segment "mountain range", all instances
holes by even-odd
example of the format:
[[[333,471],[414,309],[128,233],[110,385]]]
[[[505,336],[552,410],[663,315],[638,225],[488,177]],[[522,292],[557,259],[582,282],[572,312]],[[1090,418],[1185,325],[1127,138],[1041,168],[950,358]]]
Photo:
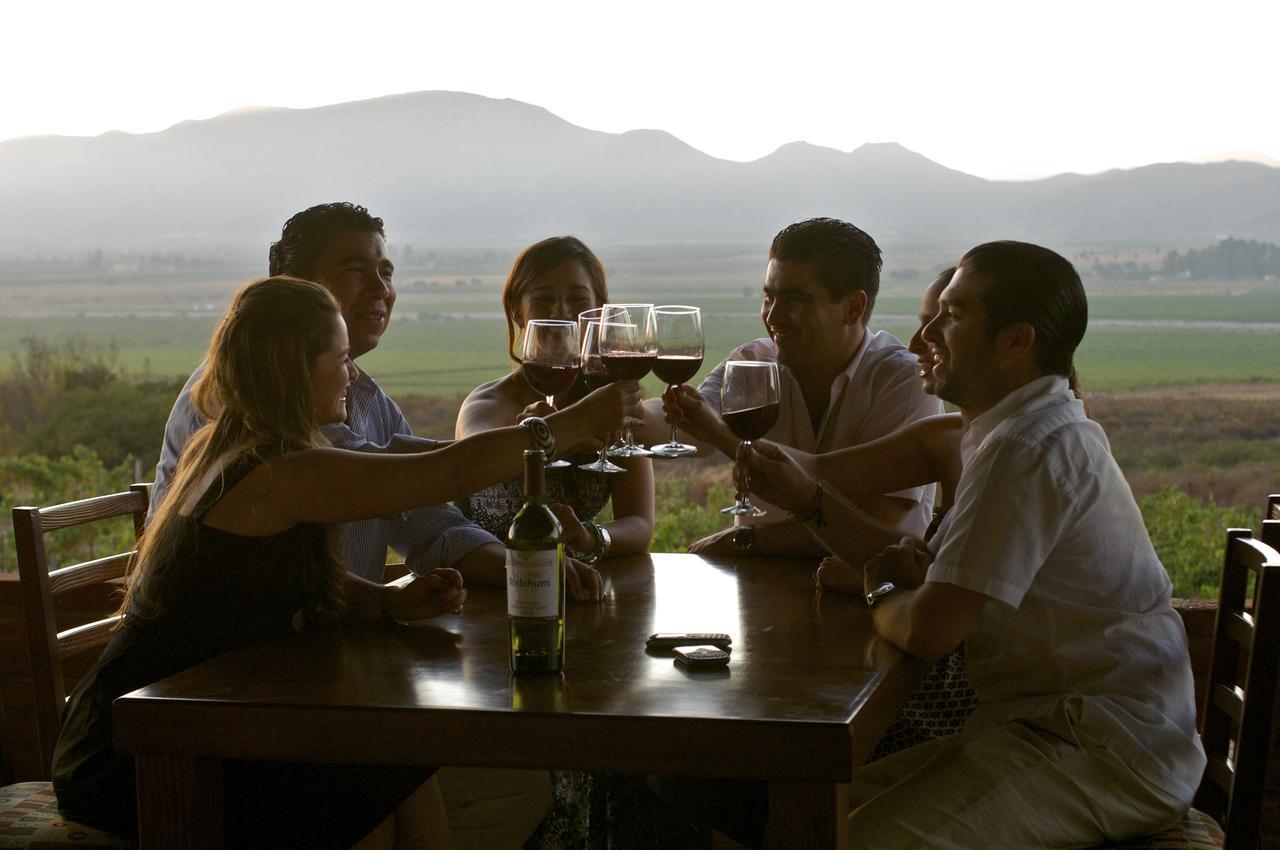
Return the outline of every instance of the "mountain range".
[[[848,153],[796,141],[747,164],[717,159],[658,129],[608,133],[578,127],[533,104],[434,90],[308,109],[269,108],[242,110],[148,134],[107,133],[96,137],[30,137],[0,142],[0,248],[2,252],[103,247],[143,248],[260,245],[290,214],[311,204],[340,199],[361,202],[386,220],[393,240],[423,248],[510,246],[557,233],[575,233],[590,241],[615,244],[706,243],[764,244],[785,223],[816,214],[853,220],[885,244],[967,245],[993,238],[1017,238],[1053,245],[1199,246],[1227,236],[1280,242],[1280,168],[1253,162],[1167,163],[1090,175],[1066,174],[1032,181],[992,181],[953,170],[894,143],[866,144]]]

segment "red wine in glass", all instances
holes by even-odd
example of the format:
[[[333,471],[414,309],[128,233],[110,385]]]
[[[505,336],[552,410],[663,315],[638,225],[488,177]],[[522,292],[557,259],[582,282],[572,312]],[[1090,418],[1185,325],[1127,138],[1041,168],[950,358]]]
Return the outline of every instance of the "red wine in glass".
[[[601,325],[600,314],[604,311],[598,309],[591,311],[586,311],[578,317],[581,341],[581,367],[580,378],[587,392],[592,392],[613,383],[615,379],[607,371],[599,353],[600,331]],[[586,471],[611,474],[625,473],[626,469],[610,462],[607,455],[608,449],[608,438],[606,437],[601,446],[598,459],[589,463],[581,464],[578,468]]]
[[[656,359],[652,367],[653,374],[669,386],[676,386],[686,383],[695,376],[701,367],[703,360],[702,356],[660,355]]]
[[[609,375],[616,380],[638,380],[646,376],[650,371],[656,359],[655,354],[645,353],[615,353],[601,355],[601,359]]]
[[[592,372],[583,371],[582,375],[582,379],[588,391],[594,391],[610,384],[614,383],[616,379],[606,371]]]
[[[743,441],[752,441],[764,437],[777,421],[780,411],[780,403],[774,403],[726,413],[721,416],[733,434]]]
[[[778,420],[780,409],[780,397],[779,378],[776,363],[764,361],[731,361],[726,362],[721,391],[721,416],[732,433],[748,446],[754,440],[763,437]],[[766,513],[751,503],[748,492],[740,492],[737,503],[721,511],[738,516],[762,517]],[[744,486],[744,491],[749,491],[749,479]]]
[[[618,380],[638,380],[648,374],[658,353],[654,325],[653,304],[605,304],[601,314],[599,350],[601,360],[609,374]],[[636,444],[629,427],[624,429],[623,446],[610,448],[608,455],[616,457],[638,457],[649,456],[650,452]]]
[[[705,351],[701,309],[691,305],[659,305],[653,311],[658,356],[653,367],[653,372],[673,392],[693,378],[701,368]],[[697,453],[698,447],[678,441],[677,427],[673,423],[668,442],[650,446],[650,450],[656,457],[671,458],[687,457]]]
[[[560,394],[571,387],[578,375],[579,370],[577,366],[561,364],[532,362],[524,362],[523,368],[526,379],[531,388],[545,396],[552,397]]]

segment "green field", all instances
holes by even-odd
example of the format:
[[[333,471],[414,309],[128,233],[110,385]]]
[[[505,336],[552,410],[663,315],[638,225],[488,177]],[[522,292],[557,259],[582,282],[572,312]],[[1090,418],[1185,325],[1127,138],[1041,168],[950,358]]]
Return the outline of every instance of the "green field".
[[[1176,328],[1143,330],[1097,327],[1088,333],[1077,359],[1084,386],[1090,391],[1221,383],[1280,382],[1280,360],[1276,335],[1269,333],[1207,331]],[[505,371],[505,324],[499,319],[412,319],[399,316],[381,346],[361,360],[361,365],[376,376],[391,393],[446,394],[463,392]],[[0,350],[15,350],[23,337],[34,336],[48,343],[77,335],[102,344],[114,343],[119,347],[119,364],[132,372],[164,376],[186,375],[201,359],[213,322],[211,317],[13,319],[0,318]],[[763,334],[759,320],[739,315],[729,319],[709,315],[706,323],[708,363],[723,357],[738,343]],[[905,341],[915,326],[895,323],[885,328]]]
[[[1273,281],[1122,281],[1086,279],[1093,324],[1077,360],[1085,386],[1091,391],[1220,383],[1280,382],[1275,329],[1280,328],[1280,285]],[[75,337],[118,347],[118,364],[136,375],[177,376],[188,374],[204,353],[214,322],[234,291],[255,271],[248,267],[106,270],[0,266],[0,371],[9,367],[3,352],[19,350],[24,336],[51,343]],[[391,329],[381,346],[360,362],[393,393],[457,394],[506,371],[505,330],[499,301],[505,263],[487,255],[447,272],[405,267],[397,272],[399,295]],[[676,247],[669,250],[618,249],[608,266],[610,291],[618,299],[699,305],[705,310],[708,360],[712,364],[739,343],[763,334],[758,315],[764,256],[730,246],[714,250]],[[920,291],[944,255],[923,251],[894,257],[900,271],[886,271],[875,315],[884,318],[886,328],[905,341],[914,330]]]

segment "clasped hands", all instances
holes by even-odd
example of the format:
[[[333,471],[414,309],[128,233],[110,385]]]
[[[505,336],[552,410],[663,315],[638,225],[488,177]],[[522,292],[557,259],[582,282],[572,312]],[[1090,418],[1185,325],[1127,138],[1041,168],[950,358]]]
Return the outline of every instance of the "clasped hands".
[[[828,556],[822,560],[815,574],[815,583],[819,589],[858,594],[867,594],[885,582],[891,582],[901,589],[913,589],[923,584],[933,556],[920,539],[905,535],[898,544],[891,545],[869,559],[859,570],[836,556]]]

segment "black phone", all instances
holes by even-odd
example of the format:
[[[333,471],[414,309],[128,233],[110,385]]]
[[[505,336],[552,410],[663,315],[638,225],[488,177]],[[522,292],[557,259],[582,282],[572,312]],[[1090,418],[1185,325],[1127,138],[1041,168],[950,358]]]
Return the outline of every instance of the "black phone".
[[[646,648],[651,651],[670,651],[682,646],[708,645],[722,649],[728,649],[732,642],[730,636],[724,633],[654,633],[646,641]]]
[[[692,669],[719,668],[727,665],[730,658],[730,652],[712,645],[678,647],[674,650],[674,654],[676,662]]]

